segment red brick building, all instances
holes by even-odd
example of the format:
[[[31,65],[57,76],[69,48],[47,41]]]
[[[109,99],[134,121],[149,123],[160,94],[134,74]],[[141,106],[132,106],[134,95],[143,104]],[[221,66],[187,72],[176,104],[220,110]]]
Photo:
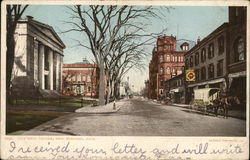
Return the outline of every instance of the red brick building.
[[[97,95],[97,79],[98,81],[97,72],[97,67],[95,64],[91,64],[85,59],[84,58],[83,62],[80,62],[72,64],[64,64],[63,67],[63,94],[68,95],[77,96],[96,97]]]
[[[164,95],[166,95],[164,87],[164,82],[174,77],[183,73],[184,69],[184,54],[188,51],[190,46],[188,42],[184,40],[176,40],[176,37],[172,36],[167,36],[166,35],[159,37],[157,40],[156,47],[154,47],[152,54],[152,58],[149,65],[149,98],[154,99],[159,99]]]

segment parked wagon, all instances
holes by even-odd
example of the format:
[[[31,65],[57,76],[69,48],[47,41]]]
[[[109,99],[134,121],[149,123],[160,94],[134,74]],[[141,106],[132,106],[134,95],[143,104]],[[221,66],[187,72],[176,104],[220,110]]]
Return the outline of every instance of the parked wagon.
[[[214,110],[215,105],[213,103],[214,100],[219,97],[220,93],[220,89],[218,88],[204,88],[200,89],[195,89],[194,91],[194,95],[193,100],[190,105],[194,109],[201,110],[206,112],[208,110]]]

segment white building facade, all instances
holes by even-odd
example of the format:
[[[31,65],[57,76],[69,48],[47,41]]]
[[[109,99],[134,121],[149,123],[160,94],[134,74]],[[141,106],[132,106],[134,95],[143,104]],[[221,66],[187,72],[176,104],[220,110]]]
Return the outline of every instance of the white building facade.
[[[17,25],[15,33],[16,44],[15,47],[15,59],[13,69],[11,85],[12,83],[12,92],[15,96],[19,97],[28,96],[35,96],[38,94],[42,95],[45,92],[49,92],[60,93],[62,89],[62,77],[63,55],[64,44],[52,27],[46,24],[33,20],[33,17],[27,16],[27,20],[20,20]]]

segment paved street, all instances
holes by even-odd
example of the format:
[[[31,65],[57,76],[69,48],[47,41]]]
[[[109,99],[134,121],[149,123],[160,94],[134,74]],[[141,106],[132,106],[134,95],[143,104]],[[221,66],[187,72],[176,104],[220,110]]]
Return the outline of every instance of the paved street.
[[[33,134],[40,133],[36,131],[44,131],[44,133],[49,134],[49,132],[73,135],[90,136],[245,136],[246,121],[229,117],[228,119],[221,117],[217,117],[205,115],[193,112],[187,109],[179,107],[163,105],[158,103],[140,98],[134,98],[129,100],[125,100],[124,104],[118,112],[114,113],[92,114],[94,113],[73,113],[53,120],[39,126],[26,133],[27,134]]]

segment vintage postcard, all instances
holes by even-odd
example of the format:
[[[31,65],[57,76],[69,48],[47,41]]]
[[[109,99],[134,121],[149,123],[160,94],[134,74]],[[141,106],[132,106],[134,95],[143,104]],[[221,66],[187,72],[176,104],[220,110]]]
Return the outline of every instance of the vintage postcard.
[[[10,1],[2,1],[1,11],[1,159],[25,160],[30,159],[55,160],[59,159],[72,160],[178,160],[223,159],[242,160],[249,159],[249,14],[249,2],[245,1],[124,1],[42,1]]]

